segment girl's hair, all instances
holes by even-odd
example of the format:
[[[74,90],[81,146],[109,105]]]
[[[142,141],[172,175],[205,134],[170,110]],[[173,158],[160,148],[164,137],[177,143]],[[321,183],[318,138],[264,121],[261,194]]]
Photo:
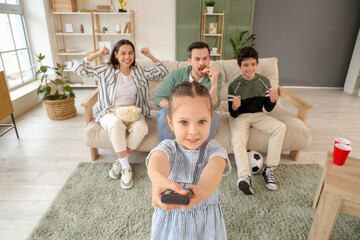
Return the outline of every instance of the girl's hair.
[[[212,114],[212,105],[210,93],[206,87],[199,83],[194,81],[192,82],[184,81],[176,86],[176,87],[172,89],[169,99],[168,110],[169,117],[170,116],[172,115],[173,107],[173,102],[174,98],[179,97],[187,97],[185,96],[194,97],[198,96],[203,97],[207,97],[209,100],[209,108],[211,112],[211,116]]]
[[[121,46],[126,45],[130,45],[132,47],[134,54],[134,60],[131,66],[135,66],[135,48],[132,42],[126,39],[121,39],[123,40],[119,40],[114,46],[111,52],[110,60],[109,60],[108,64],[113,66],[114,68],[118,68],[119,66],[119,62],[115,55],[116,52],[117,54]]]

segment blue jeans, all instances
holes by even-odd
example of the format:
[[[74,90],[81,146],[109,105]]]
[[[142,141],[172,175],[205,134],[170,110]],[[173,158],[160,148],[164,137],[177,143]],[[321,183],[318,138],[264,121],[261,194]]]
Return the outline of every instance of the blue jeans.
[[[157,124],[159,139],[160,142],[166,139],[175,139],[175,136],[171,129],[169,125],[166,117],[168,113],[168,108],[166,107],[167,108],[163,108],[159,111],[157,120]],[[218,125],[219,121],[219,116],[214,112],[213,111],[212,125],[211,123],[210,132],[207,140],[211,139],[214,135]]]

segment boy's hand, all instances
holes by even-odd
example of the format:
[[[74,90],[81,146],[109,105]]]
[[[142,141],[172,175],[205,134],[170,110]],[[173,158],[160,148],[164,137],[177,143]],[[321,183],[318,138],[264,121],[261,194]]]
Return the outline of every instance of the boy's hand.
[[[192,192],[190,200],[190,203],[187,205],[182,205],[181,209],[186,210],[194,206],[204,200],[201,190],[198,186],[195,185],[191,185],[190,188]]]
[[[274,89],[270,88],[269,89],[268,88],[269,92],[270,101],[273,103],[277,101],[278,91]]]
[[[233,99],[232,107],[235,112],[241,105],[241,96],[235,96]]]
[[[152,182],[152,205],[155,207],[161,208],[167,211],[180,208],[184,206],[182,205],[170,204],[166,204],[161,202],[161,194],[167,190],[172,190],[178,193],[183,194],[187,192],[178,184],[174,182],[173,182],[167,178],[163,177],[158,177],[160,178],[156,178],[156,180]]]

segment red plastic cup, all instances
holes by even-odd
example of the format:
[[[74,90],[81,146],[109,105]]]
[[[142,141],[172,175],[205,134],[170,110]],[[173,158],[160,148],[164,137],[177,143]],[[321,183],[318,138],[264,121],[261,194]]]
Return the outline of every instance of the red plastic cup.
[[[336,144],[335,145],[333,157],[333,160],[334,164],[342,166],[347,158],[349,154],[352,149],[350,146],[343,144],[338,143]]]
[[[339,143],[342,144],[349,145],[350,147],[351,141],[350,140],[343,138],[335,138],[335,144]]]
[[[335,151],[335,144],[339,144],[337,143],[344,144],[350,146],[351,142],[350,140],[343,138],[335,138],[334,147],[333,154]],[[334,157],[334,154],[333,155]]]

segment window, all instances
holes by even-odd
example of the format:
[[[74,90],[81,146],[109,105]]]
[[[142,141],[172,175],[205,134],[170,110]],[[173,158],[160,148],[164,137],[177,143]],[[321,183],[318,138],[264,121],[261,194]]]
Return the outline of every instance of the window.
[[[0,71],[4,71],[7,79],[9,89],[12,90],[21,86],[35,79],[35,71],[33,61],[31,57],[31,52],[27,35],[21,3],[17,0],[0,0],[0,30],[1,34],[0,41]]]

